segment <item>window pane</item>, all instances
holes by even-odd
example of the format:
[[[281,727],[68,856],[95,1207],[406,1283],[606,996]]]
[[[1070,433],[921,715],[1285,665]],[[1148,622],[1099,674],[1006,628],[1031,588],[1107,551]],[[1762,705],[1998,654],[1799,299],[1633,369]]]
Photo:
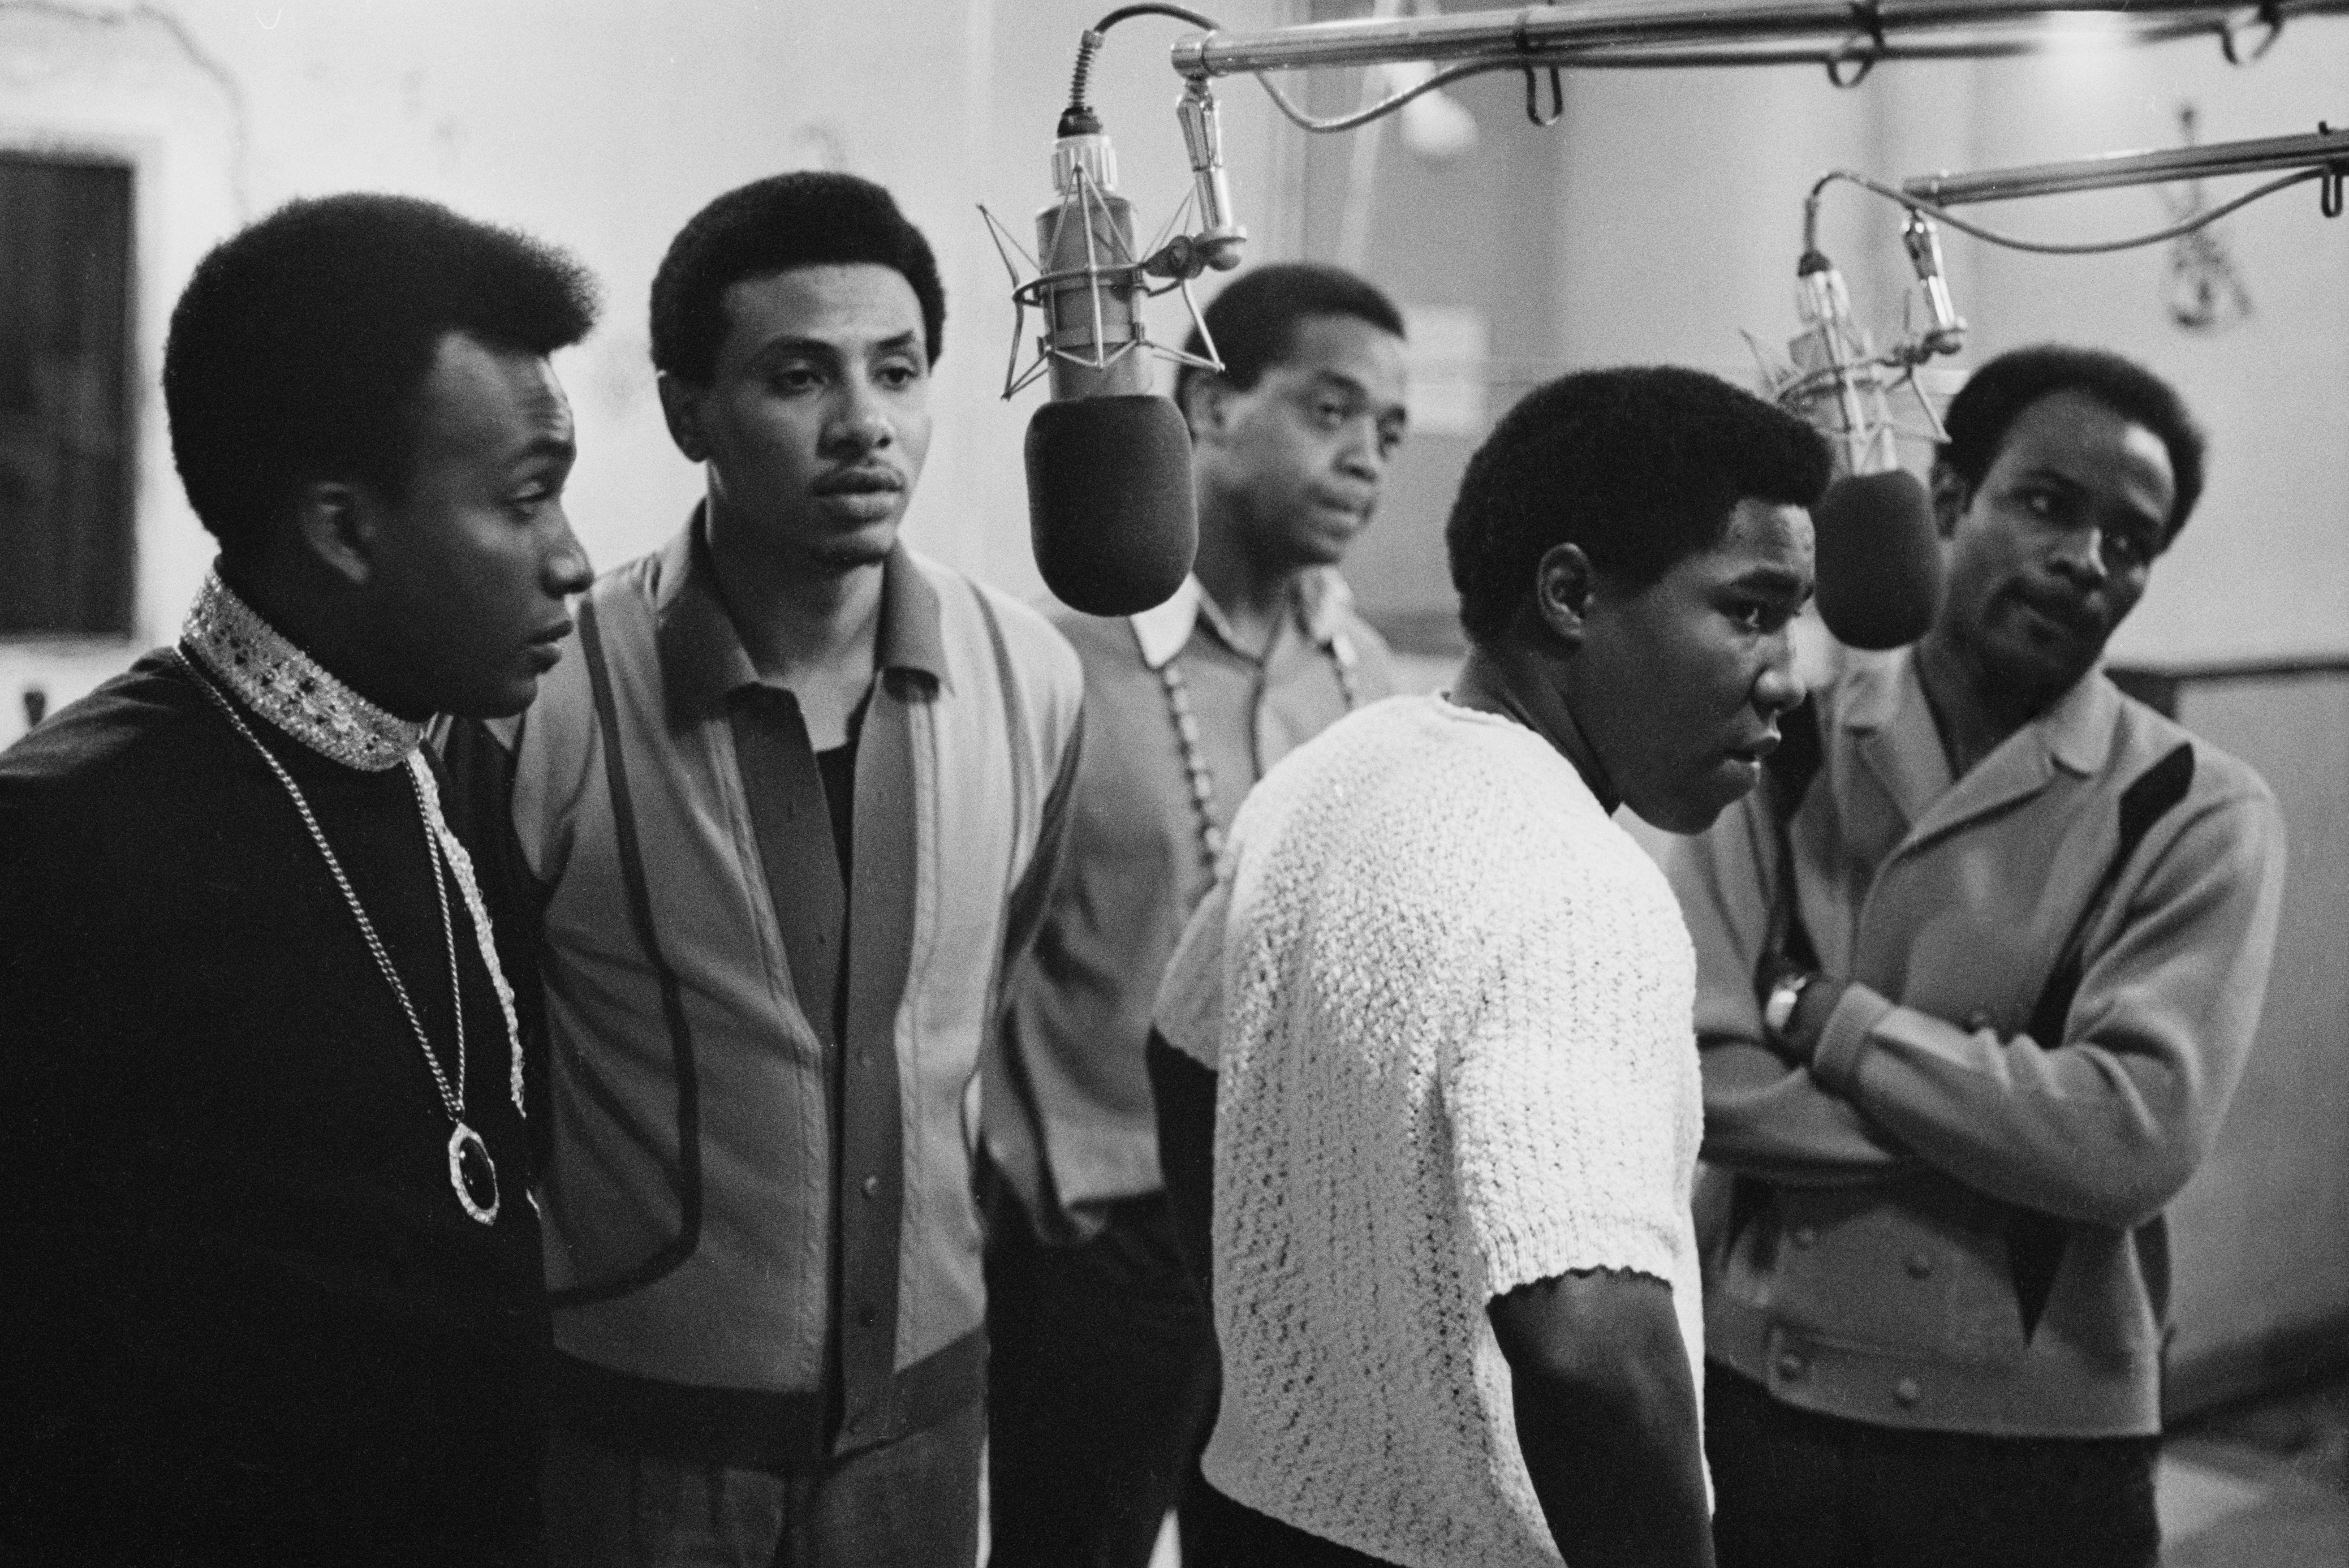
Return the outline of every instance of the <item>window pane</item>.
[[[127,382],[131,176],[127,167],[0,154],[0,634],[127,634],[131,628],[133,541],[131,458]]]

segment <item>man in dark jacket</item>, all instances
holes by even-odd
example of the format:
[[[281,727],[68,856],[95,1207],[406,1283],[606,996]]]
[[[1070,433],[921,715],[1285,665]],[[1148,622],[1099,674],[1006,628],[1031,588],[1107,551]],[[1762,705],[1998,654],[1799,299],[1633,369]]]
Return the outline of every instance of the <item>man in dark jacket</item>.
[[[291,204],[211,253],[175,309],[163,370],[174,455],[192,505],[221,549],[180,640],[53,717],[0,758],[0,1285],[10,1344],[0,1377],[0,1557],[11,1562],[529,1564],[542,1558],[536,1502],[547,1317],[523,1118],[523,1040],[533,986],[500,948],[467,851],[439,809],[440,779],[420,737],[434,713],[510,714],[529,703],[588,572],[560,501],[574,454],[571,415],[546,356],[586,333],[594,308],[585,273],[537,243],[411,199],[353,195]]]

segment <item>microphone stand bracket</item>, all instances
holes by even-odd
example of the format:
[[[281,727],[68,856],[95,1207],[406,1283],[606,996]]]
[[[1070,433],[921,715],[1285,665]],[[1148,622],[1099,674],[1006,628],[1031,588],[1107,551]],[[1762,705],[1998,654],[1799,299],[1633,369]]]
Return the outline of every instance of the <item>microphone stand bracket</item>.
[[[1070,161],[1070,187],[1063,197],[1059,222],[1078,222],[1086,236],[1086,265],[1047,272],[985,204],[978,208],[1011,279],[1015,318],[1002,397],[1008,400],[1043,377],[1055,360],[1101,372],[1138,349],[1169,361],[1214,371],[1225,368],[1189,284],[1234,242],[1227,235],[1172,233],[1193,207],[1191,196],[1174,212],[1147,254],[1138,257],[1118,243],[1104,256],[1094,237],[1117,231],[1099,222],[1103,211],[1100,189],[1087,162]],[[1145,299],[1178,291],[1207,352],[1198,356],[1149,337],[1138,311],[1131,315],[1122,334],[1106,331],[1103,287],[1130,288]],[[1048,303],[1079,289],[1085,291],[1084,323],[1040,333],[1034,340],[1036,358],[1021,366],[1027,313],[1032,307],[1049,324],[1053,316]],[[1090,352],[1071,345],[1091,345]]]

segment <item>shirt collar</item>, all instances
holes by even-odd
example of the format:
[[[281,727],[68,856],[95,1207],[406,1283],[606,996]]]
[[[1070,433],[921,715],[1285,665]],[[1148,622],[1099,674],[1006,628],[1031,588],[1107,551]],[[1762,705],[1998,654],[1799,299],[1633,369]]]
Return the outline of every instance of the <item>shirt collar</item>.
[[[1237,646],[1222,613],[1195,576],[1187,576],[1172,597],[1160,605],[1129,617],[1146,667],[1161,669],[1186,646],[1199,621],[1204,617],[1226,645]],[[1300,573],[1294,590],[1297,625],[1317,647],[1350,653],[1344,636],[1343,623],[1353,603],[1350,590],[1335,568],[1324,567]]]
[[[1880,655],[1837,646],[1835,658],[1840,672],[1848,672],[1842,688],[1842,728],[1870,733],[1893,725],[1906,698],[1911,696],[1921,705],[1921,688],[1912,668],[1913,652],[1906,646]]]
[[[2082,777],[2093,774],[2106,757],[2120,712],[2119,694],[2096,666],[2085,674],[2048,709],[2024,727],[2037,734],[2051,758],[2068,771]],[[1879,655],[1847,655],[1857,666],[1842,722],[1844,727],[1857,731],[1876,731],[1892,725],[1906,703],[1914,702],[1920,716],[1928,715],[1911,647]]]
[[[215,570],[209,571],[183,624],[181,645],[251,709],[313,750],[340,764],[365,771],[383,771],[403,764],[422,741],[426,724],[399,717],[358,695],[276,630],[228,587]]]
[[[705,533],[705,510],[698,506],[689,525],[662,549],[656,601],[657,639],[669,709],[679,716],[698,715],[741,687],[761,680],[719,595]],[[936,686],[947,685],[941,605],[936,590],[906,545],[895,542],[883,564],[882,601],[875,654],[877,671],[908,671]]]
[[[2082,778],[2093,774],[2107,756],[2120,714],[2120,694],[2096,667],[2085,674],[2050,710],[2034,722],[2041,727],[2050,755],[2059,766]]]

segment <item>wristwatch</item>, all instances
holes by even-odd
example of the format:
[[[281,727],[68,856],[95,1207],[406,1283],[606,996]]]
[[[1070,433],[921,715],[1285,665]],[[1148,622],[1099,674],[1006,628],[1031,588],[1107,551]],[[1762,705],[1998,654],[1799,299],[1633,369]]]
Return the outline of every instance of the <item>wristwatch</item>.
[[[1762,1014],[1764,1029],[1772,1038],[1783,1042],[1804,990],[1817,976],[1812,973],[1796,970],[1788,972],[1775,983],[1765,1000]]]

